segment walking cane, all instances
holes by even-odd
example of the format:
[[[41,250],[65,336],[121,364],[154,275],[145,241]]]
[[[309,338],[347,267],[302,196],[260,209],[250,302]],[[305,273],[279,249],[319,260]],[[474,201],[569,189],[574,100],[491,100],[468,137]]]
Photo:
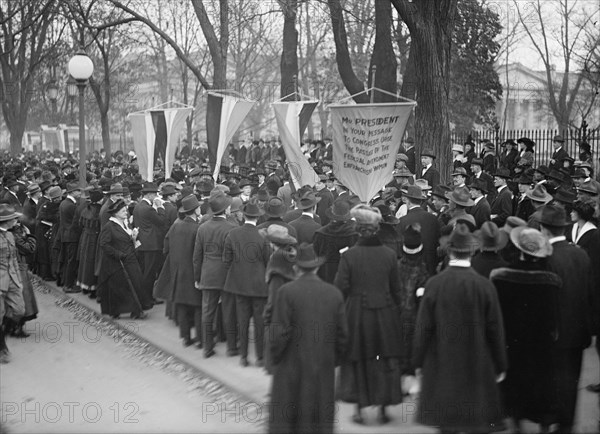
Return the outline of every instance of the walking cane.
[[[143,308],[134,287],[130,277],[122,261],[120,259],[119,261],[120,263],[130,290],[133,298],[140,312],[140,318],[145,318],[146,314],[144,313]]]

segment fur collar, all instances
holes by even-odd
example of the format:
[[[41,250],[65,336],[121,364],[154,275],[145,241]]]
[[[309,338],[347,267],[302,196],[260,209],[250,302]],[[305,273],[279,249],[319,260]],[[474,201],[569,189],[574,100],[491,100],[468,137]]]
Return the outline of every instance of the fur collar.
[[[376,235],[366,238],[359,238],[356,244],[358,246],[369,246],[367,247],[376,246],[381,246],[382,244],[378,237]]]
[[[513,268],[498,268],[491,271],[490,278],[491,281],[498,280],[508,281],[517,285],[523,284],[528,285],[534,284],[543,285],[547,285],[562,286],[562,281],[560,277],[554,273],[542,270],[524,270]]]

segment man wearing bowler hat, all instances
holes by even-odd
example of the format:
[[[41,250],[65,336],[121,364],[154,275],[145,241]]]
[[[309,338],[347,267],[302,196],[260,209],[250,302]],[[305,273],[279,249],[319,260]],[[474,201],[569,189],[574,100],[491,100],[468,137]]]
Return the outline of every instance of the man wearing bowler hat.
[[[589,301],[591,292],[590,270],[591,264],[586,251],[566,241],[565,230],[567,226],[565,209],[551,205],[546,205],[541,210],[539,221],[542,234],[547,237],[553,249],[552,253],[547,260],[548,270],[557,274],[561,279],[563,284],[558,294],[558,338],[556,342],[554,358],[555,370],[560,406],[558,413],[559,432],[572,432],[574,423],[579,379],[580,377],[583,351],[591,344],[591,314]]]
[[[424,149],[421,153],[422,172],[420,178],[427,180],[429,185],[434,189],[440,182],[440,174],[438,170],[433,167],[433,162],[436,156],[432,149]]]
[[[142,289],[148,294],[148,298],[152,298],[153,288],[154,283],[160,272],[164,261],[163,253],[164,237],[168,228],[168,223],[165,209],[162,201],[157,194],[159,190],[155,183],[148,182],[143,185],[141,192],[143,197],[135,207],[133,213],[133,222],[134,226],[139,228],[137,240],[141,243],[137,250],[138,259],[143,273]],[[163,302],[155,300],[155,304],[160,304]]]
[[[513,197],[511,192],[507,185],[507,182],[510,177],[510,170],[501,168],[497,170],[494,176],[494,184],[497,194],[491,204],[491,220],[499,226],[503,226],[507,218],[513,214]]]
[[[242,208],[246,222],[241,226],[233,229],[227,233],[224,246],[223,257],[226,273],[226,277],[223,290],[236,296],[236,309],[239,331],[241,360],[240,364],[244,367],[249,366],[248,357],[249,330],[250,318],[254,319],[256,365],[261,367],[265,365],[263,360],[264,330],[263,313],[268,295],[268,290],[265,278],[265,272],[271,253],[269,244],[260,234],[256,226],[259,217],[264,214],[264,210],[259,207],[255,198],[251,198]]]
[[[202,339],[204,347],[204,357],[208,358],[214,355],[214,336],[213,325],[220,298],[227,341],[227,356],[237,356],[237,322],[235,306],[235,297],[233,293],[223,291],[227,272],[226,266],[223,260],[223,251],[227,234],[237,226],[227,220],[226,214],[233,201],[231,197],[215,189],[209,199],[209,204],[212,215],[212,219],[204,223],[198,228],[193,256],[194,279],[197,287],[202,293]]]
[[[420,187],[416,185],[408,185],[406,193],[403,193],[408,209],[407,214],[401,218],[399,223],[396,228],[400,236],[403,236],[407,227],[418,222],[421,226],[424,260],[427,266],[428,271],[431,275],[435,274],[437,265],[437,248],[439,244],[440,232],[440,227],[437,217],[423,209],[421,205],[426,199]]]
[[[77,277],[78,263],[77,255],[79,239],[81,231],[78,219],[75,218],[79,198],[81,197],[81,190],[77,181],[67,183],[67,197],[59,204],[59,228],[61,244],[61,258],[63,266],[61,271],[65,294],[79,292],[81,290],[75,287]]]
[[[560,135],[555,135],[552,142],[554,149],[554,153],[553,153],[550,161],[549,168],[557,170],[561,168],[563,159],[569,157],[568,152],[563,148],[564,142],[564,138]]]

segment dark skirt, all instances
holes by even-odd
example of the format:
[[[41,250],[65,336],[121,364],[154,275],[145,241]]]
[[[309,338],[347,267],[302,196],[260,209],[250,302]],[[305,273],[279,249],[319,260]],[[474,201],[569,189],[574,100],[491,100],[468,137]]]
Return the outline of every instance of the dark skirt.
[[[20,264],[20,272],[22,280],[23,286],[23,295],[25,310],[23,317],[23,321],[29,321],[37,318],[38,308],[33,287],[27,270],[27,263],[23,264]]]
[[[109,276],[99,276],[98,294],[101,300],[101,313],[114,316],[130,312],[136,314],[144,310],[152,309],[153,304],[141,287],[142,273],[137,260],[134,258],[124,262],[125,269],[127,273],[127,277],[123,270],[118,270]]]
[[[95,289],[97,282],[97,277],[95,273],[96,261],[96,257],[99,233],[95,230],[91,230],[85,229],[82,233],[79,244],[79,267],[78,274],[79,284],[82,289]]]
[[[336,383],[336,399],[346,402],[358,404],[359,407],[396,405],[402,402],[402,395],[401,378],[402,372],[400,360],[395,358],[380,358],[376,359],[361,360],[357,362],[349,362],[341,365]]]

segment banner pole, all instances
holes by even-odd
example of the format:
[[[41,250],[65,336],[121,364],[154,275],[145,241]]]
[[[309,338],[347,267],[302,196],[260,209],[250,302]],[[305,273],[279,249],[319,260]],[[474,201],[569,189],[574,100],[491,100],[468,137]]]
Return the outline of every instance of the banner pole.
[[[377,65],[373,65],[372,73],[371,78],[371,88],[370,103],[372,104],[374,103],[375,87],[375,78]]]

